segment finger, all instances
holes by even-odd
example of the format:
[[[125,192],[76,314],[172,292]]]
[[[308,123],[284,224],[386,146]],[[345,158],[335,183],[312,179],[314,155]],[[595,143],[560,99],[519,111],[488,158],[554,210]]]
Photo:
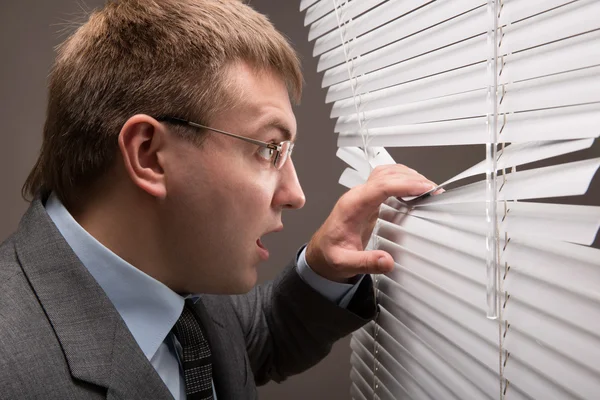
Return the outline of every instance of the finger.
[[[381,274],[389,272],[394,268],[394,261],[390,254],[381,250],[362,251],[352,250],[346,250],[344,249],[339,251],[338,257],[337,268],[340,272],[342,271],[348,276],[353,276],[361,274]]]
[[[417,171],[406,166],[399,164],[393,165],[388,165],[376,167],[370,175],[376,179],[380,176],[385,176],[383,177],[391,176],[395,176],[402,175],[407,177],[427,179]]]
[[[360,199],[360,204],[368,210],[378,207],[382,203],[388,198],[393,196],[397,197],[416,196],[422,194],[436,187],[427,181],[402,178],[394,178],[386,181],[363,185],[361,188]]]

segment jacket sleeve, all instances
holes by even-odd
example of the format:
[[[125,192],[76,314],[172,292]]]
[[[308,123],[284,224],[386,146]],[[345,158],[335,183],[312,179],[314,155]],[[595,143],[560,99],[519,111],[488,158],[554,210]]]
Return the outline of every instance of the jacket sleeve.
[[[303,281],[296,271],[295,259],[273,282],[259,285],[246,295],[232,296],[233,306],[244,333],[248,355],[257,385],[262,385],[271,380],[279,382],[290,376],[301,372],[316,364],[330,352],[332,344],[339,339],[358,329],[376,316],[377,310],[371,276],[365,276],[347,308],[342,308],[328,300]]]

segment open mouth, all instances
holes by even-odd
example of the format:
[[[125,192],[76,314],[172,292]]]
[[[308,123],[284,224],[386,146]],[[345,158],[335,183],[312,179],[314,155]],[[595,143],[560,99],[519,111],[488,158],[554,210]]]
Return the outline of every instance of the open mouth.
[[[261,258],[265,260],[269,258],[269,252],[267,248],[265,247],[260,238],[258,239],[257,239],[256,243],[258,247],[259,253],[261,257]]]

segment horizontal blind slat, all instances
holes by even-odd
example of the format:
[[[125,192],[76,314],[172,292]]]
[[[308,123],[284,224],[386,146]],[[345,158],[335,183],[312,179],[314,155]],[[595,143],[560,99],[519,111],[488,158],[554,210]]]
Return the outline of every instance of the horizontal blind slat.
[[[542,141],[515,143],[498,150],[497,157],[497,171],[538,161],[586,149],[592,146],[594,142],[594,137],[589,139],[552,141]],[[485,174],[486,169],[484,160],[439,185],[444,186],[473,176]],[[600,136],[600,131],[597,135]]]
[[[574,106],[504,115],[500,115],[499,119],[502,124],[502,132],[500,138],[503,142],[525,142],[530,141],[574,139],[596,137],[598,133],[597,128],[600,123],[600,102],[586,105]],[[368,145],[373,146],[404,147],[421,146],[475,144],[484,144],[487,140],[486,133],[486,117],[447,121],[422,124],[417,124],[368,129]],[[338,146],[362,146],[363,141],[358,131],[345,134],[340,134],[338,138]],[[572,128],[577,125],[577,129]]]
[[[347,27],[343,30],[346,40],[355,39],[320,56],[317,68],[318,73],[328,69],[332,71],[342,69],[347,56],[350,60],[370,52],[388,46],[402,45],[405,50],[410,53],[409,49],[413,40],[417,40],[417,44],[422,42],[427,33],[433,35],[452,32],[451,38],[435,38],[433,46],[438,47],[478,34],[485,32],[485,20],[481,20],[481,10],[476,13],[470,12],[476,8],[484,8],[485,3],[480,0],[456,0],[452,2],[437,2],[431,3],[405,16],[380,27],[360,37],[353,36],[352,29]],[[388,16],[382,13],[377,25],[387,22]],[[350,22],[350,26],[361,26],[364,22],[358,20]],[[450,22],[454,17],[462,21],[460,25],[454,22]],[[364,16],[371,20],[371,12]],[[456,29],[464,24],[464,28]],[[441,26],[447,24],[452,26]]]
[[[498,231],[502,237],[506,231],[512,237],[526,236],[549,240],[558,240],[581,244],[588,246],[592,244],[600,227],[600,207],[542,203],[516,202],[511,201],[506,204],[506,214],[504,202],[497,202]],[[410,211],[410,215],[429,221],[440,223],[449,227],[485,236],[487,227],[485,220],[486,202],[477,203],[469,203],[419,207]],[[391,212],[408,212],[401,210],[391,210]]]
[[[359,360],[362,364],[367,366],[369,370],[369,379],[376,384],[380,382],[392,396],[394,399],[401,395],[408,398],[412,398],[409,391],[406,390],[394,377],[379,360],[379,353],[377,361],[373,356],[356,338],[351,338],[350,347],[352,351],[351,358],[351,365],[357,365],[358,361],[353,362],[352,359],[355,358]]]
[[[591,159],[510,173],[498,177],[498,187],[502,187],[498,194],[498,200],[518,200],[581,195],[585,193],[600,164],[600,158]],[[444,204],[485,201],[485,180],[453,189],[447,190],[443,195],[429,197],[422,200],[421,205],[436,204]],[[561,182],[561,185],[556,185],[555,182]]]
[[[338,183],[348,188],[352,188],[356,186],[360,185],[366,182],[367,178],[359,173],[359,172],[351,168],[346,168],[341,175]]]
[[[372,371],[373,364],[369,366],[355,354],[351,354],[350,363],[351,365],[360,376],[364,382],[368,383],[375,396],[384,400],[395,400],[397,397],[387,388],[383,382],[379,381],[375,384],[374,377]]]
[[[352,58],[362,55],[424,30],[479,7],[487,5],[479,0],[455,0],[451,2],[428,2],[398,4],[394,2],[389,2],[380,6],[345,25],[343,29],[344,39],[351,42],[345,42],[345,50],[341,45],[340,31],[334,31],[318,39],[314,48],[313,56],[317,56],[329,51],[319,59],[318,72],[322,71],[345,62],[345,52]],[[504,26],[569,2],[565,0],[508,1],[503,6],[500,15],[499,26]],[[406,15],[412,7],[418,9]],[[479,34],[485,32],[485,28],[473,34]],[[422,8],[416,7],[425,4]]]
[[[392,104],[401,104],[420,101],[480,89],[485,86],[485,64],[481,63],[409,82],[391,86],[374,92],[364,93],[358,93],[359,111],[368,111],[388,107]],[[330,117],[348,116],[356,114],[355,98],[342,99],[334,102]]]
[[[486,41],[484,36],[478,36],[450,46],[406,61],[363,75],[356,75],[354,80],[356,93],[362,93],[422,78],[430,75],[437,74],[477,63],[485,63]],[[327,103],[351,97],[353,92],[351,82],[347,80],[328,87],[326,98]]]
[[[576,397],[571,393],[556,385],[551,381],[539,379],[539,375],[528,366],[518,362],[518,360],[514,360],[515,362],[507,363],[503,371],[504,377],[510,381],[509,388],[513,386],[521,390],[534,399],[546,399],[583,400],[580,398]]]
[[[354,39],[380,26],[385,25],[389,22],[398,19],[400,21],[402,16],[428,4],[436,4],[431,0],[414,0],[410,2],[389,1],[359,17],[344,26],[344,35],[346,40]],[[318,56],[341,45],[342,43],[340,32],[337,29],[322,36],[315,41],[313,52],[313,56]]]
[[[502,71],[499,77],[499,84],[506,84],[581,68],[585,68],[596,65],[600,65],[600,46],[596,45],[600,37],[600,30],[583,35],[578,36],[503,57]],[[385,88],[374,87],[374,92],[366,93],[360,85],[356,88],[359,96],[360,111],[374,110],[388,107],[392,104],[400,105],[406,103],[415,102],[485,88],[485,62],[446,72],[404,83],[397,83]],[[353,98],[335,101],[330,117],[356,115],[355,101]]]
[[[386,349],[373,342],[373,345],[368,348],[360,341],[359,336],[354,334],[351,340],[351,349],[362,359],[369,365],[375,365],[376,359],[378,364],[377,376],[382,375],[381,380],[386,382],[392,393],[406,391],[412,395],[410,397],[415,399],[434,400],[419,384],[415,377],[410,374],[398,361],[394,359]],[[375,345],[377,348],[377,358],[374,357],[374,353]]]
[[[501,43],[499,49],[499,54],[508,54],[513,53],[558,40],[591,31],[600,28],[600,22],[596,16],[600,14],[600,3],[594,0],[579,0],[568,4],[564,6],[508,26],[504,29]]]
[[[343,24],[369,10],[385,1],[386,0],[361,0],[359,1],[351,1],[349,2],[339,1],[340,7],[337,9],[340,17],[340,23]],[[338,18],[335,12],[332,12],[310,25],[308,40],[311,41],[338,27]]]
[[[416,34],[398,42],[393,43],[362,56],[351,60],[350,67],[355,77],[364,74],[432,52],[438,49],[448,47],[472,37],[483,37],[486,30],[486,7],[481,7],[426,30],[426,34]],[[322,86],[326,87],[348,80],[348,67],[343,64],[327,69],[324,74]],[[351,41],[347,47],[350,57],[353,50]],[[326,54],[320,57],[325,59]]]
[[[406,369],[406,371],[418,381],[420,386],[434,399],[458,399],[451,389],[445,385],[416,359],[399,343],[391,335],[381,329],[377,336],[378,344],[387,350],[392,357]],[[357,339],[367,347],[373,346],[373,337],[371,331],[374,326],[373,322],[354,334]]]
[[[334,10],[334,0],[329,0],[327,1],[320,1],[307,8],[305,15],[304,21],[304,25],[307,26],[312,23]]]
[[[300,11],[304,11],[306,9],[310,6],[314,4],[320,2],[318,3],[324,2],[328,2],[331,0],[301,0],[300,5]]]
[[[482,7],[437,26],[426,31],[427,35],[416,34],[407,38],[376,50],[352,60],[350,66],[353,72],[353,76],[359,76],[429,53],[434,53],[443,48],[452,48],[455,44],[472,37],[484,37],[487,30],[486,7]],[[508,26],[503,30],[502,41],[498,51],[500,55],[513,53],[529,48],[600,28],[600,20],[594,16],[600,15],[600,4],[591,0],[580,0],[580,1]],[[324,75],[322,86],[326,87],[348,80],[348,67],[342,64],[327,70]],[[352,53],[352,42],[350,42],[346,51]],[[465,61],[463,65],[469,64]]]
[[[423,276],[427,272],[432,279],[435,275],[456,275],[461,278],[446,278],[464,291],[473,291],[474,305],[479,306],[482,302],[477,296],[477,292],[486,282],[485,272],[481,268],[485,259],[485,250],[472,246],[485,241],[485,236],[456,230],[436,223],[409,216],[400,215],[401,226],[384,220],[379,220],[376,234],[384,240],[378,242],[378,247],[386,249],[402,267]],[[563,242],[542,240],[523,237],[511,237],[507,244],[502,237],[499,243],[501,247],[500,261],[503,266],[505,261],[511,269],[511,273],[528,276],[544,285],[555,287],[554,291],[566,292],[596,302],[600,302],[600,250]],[[591,332],[595,330],[588,328]]]
[[[353,400],[367,400],[367,399],[362,393],[358,387],[354,382],[351,382],[351,384],[350,393]]]
[[[538,280],[511,270],[504,282],[510,298],[502,294],[502,298],[506,299],[506,318],[511,324],[513,331],[520,332],[534,338],[556,353],[571,360],[574,364],[586,367],[600,377],[597,364],[598,350],[586,352],[586,344],[598,349],[600,344],[598,310],[599,303],[543,284]],[[381,291],[391,296],[398,297],[397,291],[402,287],[410,294],[441,310],[456,321],[463,321],[483,338],[494,338],[494,327],[485,325],[481,317],[486,305],[479,298],[485,294],[485,285],[461,287],[440,269],[436,270],[426,269],[424,265],[398,266],[386,276],[402,286],[392,288],[381,283]],[[538,314],[538,318],[523,322],[523,318],[510,318],[511,313],[517,317]],[[396,256],[393,246],[388,245],[377,247]],[[539,326],[532,325],[530,321],[537,321],[550,330],[541,332]],[[570,315],[568,309],[578,309],[582,315]],[[556,336],[556,332],[569,333],[569,336]],[[565,269],[563,279],[568,279],[569,271]],[[411,304],[405,297],[401,299],[406,304]],[[551,301],[546,301],[549,296],[553,297]]]
[[[403,323],[395,318],[382,307],[378,319],[378,323],[382,326],[383,332],[379,332],[382,336],[385,331],[391,336],[410,353],[424,365],[427,365],[429,370],[433,373],[454,393],[461,399],[467,399],[480,400],[486,398],[490,395],[483,392],[456,369],[453,363],[443,358],[422,340],[416,333],[411,330]]]
[[[352,382],[357,388],[362,395],[368,399],[375,399],[373,390],[370,386],[355,368],[351,366],[350,377]]]
[[[460,371],[470,382],[486,393],[493,393],[498,387],[499,376],[497,372],[498,358],[498,352],[496,348],[488,343],[484,343],[485,352],[476,352],[472,343],[468,345],[464,340],[468,338],[478,340],[472,336],[461,337],[449,335],[449,330],[437,331],[429,324],[416,317],[391,300],[386,294],[380,293],[378,299],[381,306],[398,320],[403,323],[442,357],[452,363],[453,367]],[[451,325],[445,325],[450,329],[455,328],[455,332],[466,333]],[[383,329],[385,325],[381,322]]]
[[[508,330],[507,337],[515,330],[536,339],[542,344],[579,363],[595,373],[600,375],[600,367],[598,363],[600,348],[600,338],[578,329],[573,325],[565,323],[542,311],[521,303],[517,307],[509,306],[503,310],[503,318],[511,324]],[[530,360],[535,363],[535,359]]]
[[[384,87],[479,62],[483,62],[486,51],[484,34],[476,37],[408,60],[403,49],[396,51],[384,48],[391,56],[397,59],[394,63],[387,63],[388,58],[382,57],[376,52],[370,53],[368,58],[362,57],[352,63],[358,93],[363,92],[362,86],[372,90],[376,87]],[[560,12],[550,12],[510,26],[506,28],[499,51],[499,55],[508,55],[567,38],[600,29],[600,21],[593,16],[600,14],[600,4],[582,0],[576,3],[560,8]],[[340,68],[337,75],[345,80],[328,89],[327,102],[343,99],[352,96],[351,86],[348,80],[347,71]],[[542,26],[532,23],[544,17]],[[332,74],[333,69],[326,72]]]
[[[487,320],[480,311],[473,312],[464,302],[460,295],[456,296],[453,304],[442,290],[427,291],[414,280],[411,273],[401,276],[402,286],[384,276],[379,285],[381,293],[394,299],[391,303],[382,302],[389,312],[392,303],[401,308],[405,307],[413,313],[414,318],[427,320],[432,326],[436,326],[442,334],[454,343],[462,344],[461,348],[482,362],[487,361],[488,367],[493,368],[497,353],[497,331],[497,322]],[[540,352],[548,359],[568,367],[573,374],[600,382],[597,368],[597,350],[592,350],[594,354],[585,354],[586,348],[597,349],[600,342],[597,338],[585,335],[572,329],[568,330],[566,325],[560,322],[540,319],[545,314],[539,310],[533,310],[526,314],[522,314],[523,306],[513,308],[512,314],[504,315],[505,320],[511,322],[508,331],[504,329],[506,342],[502,346],[518,356],[520,347],[530,352],[537,351],[538,356],[521,358],[521,362],[532,368],[541,369],[537,366]],[[579,378],[567,374],[555,377],[545,368],[540,368],[547,373],[540,376],[574,392],[593,387],[593,384],[585,384],[586,379],[579,382],[581,389],[573,389],[573,382],[578,382]],[[520,311],[522,315],[538,316],[531,321],[510,317],[519,315]],[[445,295],[444,300],[441,304],[436,303],[436,296]],[[431,306],[418,304],[433,302]],[[400,318],[405,324],[410,319]],[[399,313],[393,312],[394,316],[399,317]],[[536,322],[543,325],[535,326]],[[470,332],[477,332],[475,336]],[[562,336],[556,334],[569,334]],[[448,323],[442,324],[447,319]],[[414,294],[409,293],[415,290]]]
[[[338,118],[334,131],[340,133],[357,132],[360,128],[358,123],[359,118],[369,130],[391,126],[396,126],[427,123],[440,121],[482,117],[486,115],[486,90],[481,89],[425,100],[395,105],[369,111],[363,111]],[[599,66],[503,85],[501,87],[501,101],[497,111],[502,114],[520,113],[526,111],[562,107],[588,103],[600,102],[600,92],[595,88],[600,87],[600,66]]]

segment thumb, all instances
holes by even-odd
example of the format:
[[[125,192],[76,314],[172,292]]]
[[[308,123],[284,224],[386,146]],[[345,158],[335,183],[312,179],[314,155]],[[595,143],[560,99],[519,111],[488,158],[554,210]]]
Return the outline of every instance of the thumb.
[[[341,261],[338,266],[339,270],[344,270],[353,275],[364,274],[383,274],[391,271],[394,267],[394,261],[391,255],[385,251],[379,250],[361,251],[344,249],[340,251],[339,258]]]

